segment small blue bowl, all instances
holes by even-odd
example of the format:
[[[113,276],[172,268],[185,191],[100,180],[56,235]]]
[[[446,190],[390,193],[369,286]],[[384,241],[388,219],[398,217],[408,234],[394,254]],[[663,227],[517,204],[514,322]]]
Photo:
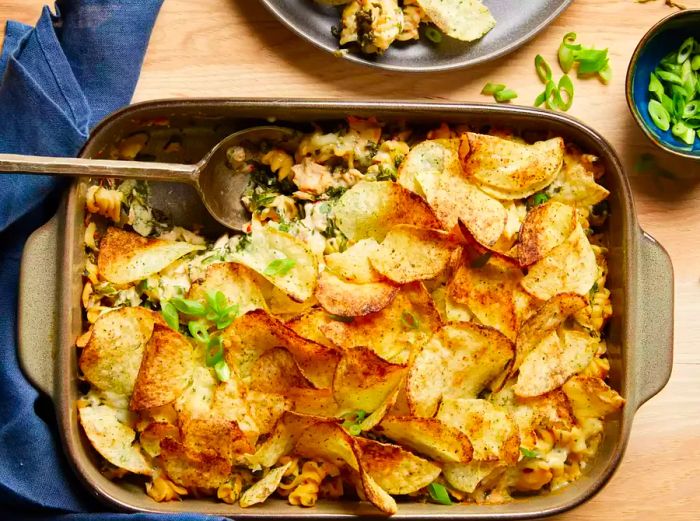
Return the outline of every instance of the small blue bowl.
[[[629,108],[640,127],[653,143],[667,151],[687,158],[700,159],[700,139],[696,139],[695,144],[690,147],[672,135],[671,131],[661,131],[652,121],[647,108],[651,98],[648,89],[650,76],[664,56],[673,51],[678,50],[685,39],[693,35],[700,42],[700,9],[687,9],[673,14],[661,20],[648,31],[638,44],[631,58],[626,77],[626,97]]]

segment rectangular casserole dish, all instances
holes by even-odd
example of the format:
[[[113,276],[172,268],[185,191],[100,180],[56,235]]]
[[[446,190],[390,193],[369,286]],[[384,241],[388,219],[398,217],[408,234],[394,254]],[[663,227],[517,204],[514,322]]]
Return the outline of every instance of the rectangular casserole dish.
[[[606,420],[606,431],[598,453],[579,480],[556,492],[517,500],[503,505],[463,505],[448,507],[433,504],[401,503],[396,518],[503,519],[524,519],[559,513],[581,504],[600,490],[618,466],[628,440],[633,417],[638,407],[662,389],[671,375],[673,341],[673,273],[670,258],[663,248],[638,226],[629,185],[615,152],[599,134],[569,116],[530,108],[492,105],[270,100],[177,100],[150,102],[132,106],[107,118],[96,128],[80,156],[103,159],[120,139],[145,130],[151,136],[139,159],[195,163],[220,139],[234,130],[272,121],[303,126],[315,121],[338,120],[350,115],[436,126],[441,122],[468,124],[474,128],[507,127],[535,136],[553,133],[599,157],[608,172],[601,182],[610,190],[611,215],[607,225],[609,245],[609,284],[615,313],[609,324],[608,345],[611,366],[610,383],[627,400],[622,412]],[[268,501],[262,506],[247,509],[207,500],[187,499],[181,502],[155,503],[137,483],[111,481],[99,473],[96,456],[79,425],[75,403],[79,392],[75,340],[82,330],[80,300],[84,260],[83,229],[85,181],[74,182],[56,216],[28,239],[22,262],[19,310],[19,355],[23,369],[32,382],[54,400],[64,449],[75,471],[91,493],[115,510],[169,513],[196,512],[251,518],[340,518],[381,515],[368,503],[320,501],[315,508],[301,510],[281,500]],[[214,235],[222,231],[207,214],[194,191],[189,186],[160,183],[154,184],[152,204],[180,225],[204,224],[204,233]],[[175,141],[182,145],[173,148],[164,146]]]

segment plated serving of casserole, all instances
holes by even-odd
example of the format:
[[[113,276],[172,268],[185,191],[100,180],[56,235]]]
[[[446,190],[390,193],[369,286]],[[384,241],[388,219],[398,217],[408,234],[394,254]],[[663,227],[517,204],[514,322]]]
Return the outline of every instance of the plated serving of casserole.
[[[612,313],[606,281],[606,189],[596,182],[605,174],[597,159],[556,137],[532,143],[500,128],[485,133],[444,125],[434,130],[349,117],[346,125],[299,134],[292,144],[265,143],[228,150],[230,170],[248,172],[251,180],[243,201],[252,214],[246,233],[212,238],[167,223],[148,206],[148,186],[132,182],[95,184],[87,190],[85,287],[82,293],[86,328],[77,343],[85,393],[77,402],[81,424],[110,477],[143,476],[146,491],[156,502],[203,495],[247,507],[277,496],[301,506],[313,506],[318,498],[358,497],[387,513],[397,512],[397,501],[502,503],[518,496],[561,489],[584,473],[601,440],[605,417],[621,408],[625,401],[605,382],[609,368],[603,327]]]

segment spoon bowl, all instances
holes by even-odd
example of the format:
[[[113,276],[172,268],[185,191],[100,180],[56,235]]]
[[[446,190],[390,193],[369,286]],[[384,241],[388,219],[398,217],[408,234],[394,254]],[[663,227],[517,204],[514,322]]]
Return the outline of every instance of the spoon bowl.
[[[193,165],[169,163],[48,157],[0,154],[0,173],[16,173],[78,177],[133,179],[184,183],[195,187],[209,213],[220,223],[233,230],[241,231],[250,219],[250,215],[240,198],[248,185],[250,170],[245,162],[230,162],[228,150],[240,147],[244,151],[269,143],[290,152],[296,147],[299,133],[291,128],[275,126],[260,126],[246,129],[231,134],[218,143],[201,161]]]

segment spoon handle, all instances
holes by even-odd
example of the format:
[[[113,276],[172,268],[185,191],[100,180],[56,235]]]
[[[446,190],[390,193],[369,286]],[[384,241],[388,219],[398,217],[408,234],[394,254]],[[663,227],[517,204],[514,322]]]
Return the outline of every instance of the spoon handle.
[[[200,166],[198,164],[192,165],[133,161],[88,159],[57,157],[28,156],[11,154],[0,154],[0,176],[4,173],[19,173],[70,176],[68,177],[109,177],[125,179],[133,178],[147,180],[178,182],[190,184],[195,184]]]

